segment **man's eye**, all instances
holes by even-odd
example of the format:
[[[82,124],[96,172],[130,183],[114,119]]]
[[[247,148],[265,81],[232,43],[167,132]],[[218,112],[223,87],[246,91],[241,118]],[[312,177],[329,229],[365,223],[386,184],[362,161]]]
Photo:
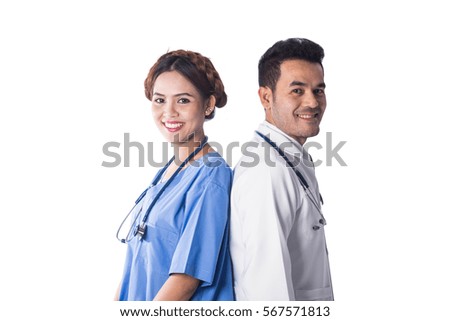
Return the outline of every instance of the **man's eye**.
[[[296,94],[302,94],[303,92],[303,90],[299,88],[295,88],[297,89],[293,89],[292,92]]]
[[[178,100],[178,103],[182,104],[186,104],[190,102],[189,99],[185,98],[182,98]]]
[[[324,89],[317,89],[313,91],[315,92],[314,93],[317,95],[324,95],[325,93]]]

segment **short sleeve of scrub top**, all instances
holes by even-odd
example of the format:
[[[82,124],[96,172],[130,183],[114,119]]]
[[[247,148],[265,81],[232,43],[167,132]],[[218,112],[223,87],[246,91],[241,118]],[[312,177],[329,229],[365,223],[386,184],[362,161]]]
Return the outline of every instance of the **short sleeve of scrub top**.
[[[197,188],[189,192],[186,198],[186,209],[187,217],[179,241],[172,259],[172,263],[170,269],[170,273],[185,273],[203,281],[202,287],[212,284],[221,248],[221,244],[225,233],[228,219],[227,215],[219,215],[228,212],[228,199],[223,196],[228,194],[228,190],[209,179],[202,188]]]

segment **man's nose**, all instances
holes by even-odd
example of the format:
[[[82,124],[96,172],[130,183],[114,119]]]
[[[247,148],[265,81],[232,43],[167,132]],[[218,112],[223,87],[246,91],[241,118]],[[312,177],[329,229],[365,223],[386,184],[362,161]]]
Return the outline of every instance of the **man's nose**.
[[[303,107],[315,108],[319,106],[319,103],[317,98],[313,91],[306,91],[303,96]]]

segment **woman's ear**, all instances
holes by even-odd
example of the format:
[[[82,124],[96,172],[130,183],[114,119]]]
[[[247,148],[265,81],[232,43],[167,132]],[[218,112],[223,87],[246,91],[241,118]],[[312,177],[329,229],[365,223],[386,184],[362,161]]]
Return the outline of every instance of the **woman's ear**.
[[[208,116],[213,112],[215,107],[216,101],[216,100],[215,96],[211,95],[207,101],[206,103],[205,110],[205,115]]]

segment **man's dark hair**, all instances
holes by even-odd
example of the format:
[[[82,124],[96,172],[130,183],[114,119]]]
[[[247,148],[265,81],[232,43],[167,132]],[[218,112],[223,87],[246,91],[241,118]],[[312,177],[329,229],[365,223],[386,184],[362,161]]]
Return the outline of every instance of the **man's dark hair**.
[[[305,38],[289,38],[289,39],[276,42],[272,47],[268,49],[260,59],[258,66],[259,84],[260,87],[266,86],[275,91],[276,84],[280,76],[280,66],[285,60],[299,59],[314,63],[319,63],[323,70],[322,62],[324,55],[324,51],[321,46]]]

